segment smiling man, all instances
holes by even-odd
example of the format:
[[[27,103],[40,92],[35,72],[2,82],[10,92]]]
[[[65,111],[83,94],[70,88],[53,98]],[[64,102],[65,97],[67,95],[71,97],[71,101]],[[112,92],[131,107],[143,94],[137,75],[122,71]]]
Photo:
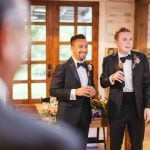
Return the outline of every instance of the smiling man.
[[[118,52],[104,58],[103,63],[103,71],[100,80],[101,86],[104,88],[110,87],[110,90],[108,104],[108,113],[110,128],[110,139],[111,145],[110,143],[111,150],[120,150],[122,144],[125,127],[127,126],[130,138],[131,144],[131,150],[142,150],[142,146],[144,135],[144,118],[146,123],[150,121],[150,75],[148,63],[146,56],[143,54],[138,52],[132,51],[133,44],[133,40],[132,35],[129,29],[125,28],[121,28],[116,32],[114,37],[118,50]]]
[[[80,34],[74,36],[72,36],[70,41],[71,43],[72,57],[64,63],[56,66],[51,83],[50,91],[50,95],[57,97],[58,103],[57,121],[58,120],[62,120],[76,128],[80,131],[85,140],[86,141],[88,136],[89,125],[91,120],[91,113],[90,98],[94,96],[95,94],[95,89],[92,87],[94,86],[93,79],[93,72],[88,70],[88,67],[86,63],[85,64],[85,59],[88,52],[88,44],[84,35]],[[86,142],[85,143],[85,148],[86,146]]]

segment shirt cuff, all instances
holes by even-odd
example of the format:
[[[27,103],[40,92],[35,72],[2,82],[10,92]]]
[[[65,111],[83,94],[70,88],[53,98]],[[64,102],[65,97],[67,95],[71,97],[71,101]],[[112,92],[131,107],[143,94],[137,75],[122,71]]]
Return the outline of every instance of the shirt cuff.
[[[115,81],[112,80],[112,74],[109,78],[111,85],[114,85]]]
[[[76,100],[76,95],[75,90],[77,89],[71,89],[70,98],[70,100]]]
[[[150,111],[150,108],[146,108],[143,110]]]

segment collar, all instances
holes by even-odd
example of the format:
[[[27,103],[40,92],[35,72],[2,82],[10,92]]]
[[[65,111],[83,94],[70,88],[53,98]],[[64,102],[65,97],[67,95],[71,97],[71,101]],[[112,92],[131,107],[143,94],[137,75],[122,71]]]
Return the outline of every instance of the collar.
[[[72,55],[72,58],[74,62],[76,67],[77,67],[77,63],[83,63],[84,61],[85,60],[81,61],[76,60]]]
[[[122,54],[118,52],[118,57],[120,60],[120,57],[125,57],[129,55],[130,54],[132,53],[130,52],[126,55],[122,55]]]

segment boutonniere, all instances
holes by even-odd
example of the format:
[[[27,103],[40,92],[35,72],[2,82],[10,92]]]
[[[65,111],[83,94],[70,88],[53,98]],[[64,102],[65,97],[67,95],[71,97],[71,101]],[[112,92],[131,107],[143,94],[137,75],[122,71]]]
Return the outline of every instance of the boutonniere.
[[[90,86],[94,86],[93,78],[94,74],[94,68],[93,64],[89,63],[91,62],[86,62],[87,66],[87,70],[88,82],[89,87]]]
[[[140,62],[140,61],[139,57],[135,54],[133,56],[133,67],[132,68],[134,69],[136,64],[139,64]]]
[[[94,67],[93,69],[93,64],[89,63],[91,62],[86,61],[87,67],[88,77],[90,77],[93,73]]]
[[[92,65],[89,61],[85,61],[86,67],[87,65],[87,69],[90,73],[90,71],[93,71],[93,63]]]
[[[88,71],[92,71],[93,69],[93,65],[92,64],[88,64]]]

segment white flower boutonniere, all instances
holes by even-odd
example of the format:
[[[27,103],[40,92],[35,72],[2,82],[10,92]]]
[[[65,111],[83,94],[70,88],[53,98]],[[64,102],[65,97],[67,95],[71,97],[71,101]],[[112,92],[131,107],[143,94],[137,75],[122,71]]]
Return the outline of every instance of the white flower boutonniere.
[[[140,63],[140,61],[139,57],[135,54],[133,56],[133,68],[135,68],[135,65]]]
[[[88,64],[88,70],[91,71],[93,70],[93,68],[92,64]]]
[[[88,84],[89,86],[93,86],[94,85],[93,81],[93,77],[94,73],[93,75],[94,69],[94,68],[93,64],[92,64],[88,62],[86,62],[87,64],[87,72],[88,80]]]
[[[93,70],[94,70],[93,66],[90,62],[86,62],[87,65],[88,77],[91,77],[93,74]]]
[[[93,71],[93,63],[92,65],[89,61],[85,61],[87,68],[88,73],[89,72]]]

